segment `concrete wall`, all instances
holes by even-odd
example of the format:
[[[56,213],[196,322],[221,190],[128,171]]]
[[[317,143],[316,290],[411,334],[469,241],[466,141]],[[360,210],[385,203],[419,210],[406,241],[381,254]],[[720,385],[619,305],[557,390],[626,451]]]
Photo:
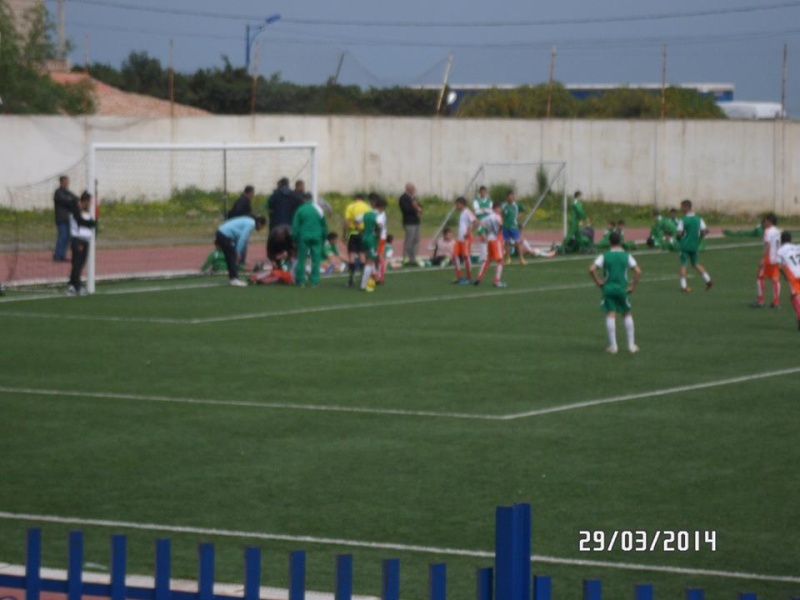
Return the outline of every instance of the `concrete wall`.
[[[47,206],[61,171],[74,176],[73,189],[83,188],[85,167],[81,162],[89,142],[319,142],[319,189],[347,192],[365,188],[399,193],[406,181],[414,181],[421,193],[452,197],[461,193],[482,163],[494,161],[567,161],[569,174],[568,190],[581,188],[587,197],[637,204],[675,205],[683,197],[693,198],[701,210],[756,212],[769,209],[785,214],[800,214],[800,176],[797,169],[800,158],[800,122],[688,121],[554,121],[275,116],[249,117],[199,117],[175,119],[138,119],[111,117],[4,117],[0,117],[0,201],[7,206],[19,186],[30,186],[25,194],[16,193],[14,202]],[[251,181],[231,181],[234,190]]]

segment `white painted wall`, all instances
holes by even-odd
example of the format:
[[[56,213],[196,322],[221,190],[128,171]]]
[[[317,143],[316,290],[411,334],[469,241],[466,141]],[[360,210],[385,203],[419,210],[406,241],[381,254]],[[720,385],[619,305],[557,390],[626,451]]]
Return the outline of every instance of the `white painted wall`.
[[[795,122],[518,120],[276,116],[244,117],[196,117],[176,119],[139,119],[115,117],[0,117],[0,204],[10,205],[10,189],[37,183],[28,193],[15,195],[27,204],[48,207],[60,172],[73,174],[73,190],[85,187],[81,161],[90,142],[319,142],[319,189],[347,192],[362,188],[400,194],[405,181],[414,181],[421,193],[452,197],[461,193],[483,161],[568,161],[569,190],[581,188],[587,197],[637,204],[674,205],[685,196],[694,199],[700,210],[749,211],[775,210],[783,214],[800,214],[800,176],[797,169],[800,158],[800,124]],[[234,190],[249,182],[229,182]]]

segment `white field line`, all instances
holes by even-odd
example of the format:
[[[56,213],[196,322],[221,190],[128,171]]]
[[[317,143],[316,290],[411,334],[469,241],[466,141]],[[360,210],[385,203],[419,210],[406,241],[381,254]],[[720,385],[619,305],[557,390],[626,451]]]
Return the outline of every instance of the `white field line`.
[[[192,324],[204,324],[287,316],[329,312],[335,311],[410,305],[472,299],[480,299],[490,297],[500,297],[514,295],[556,291],[561,291],[591,287],[593,283],[581,283],[510,290],[506,289],[502,291],[496,290],[478,293],[464,294],[450,294],[435,296],[401,299],[382,302],[367,302],[320,306],[245,314],[193,319],[188,322]]]
[[[313,405],[286,403],[276,403],[248,401],[231,401],[131,394],[98,392],[86,392],[25,388],[19,388],[0,386],[0,393],[60,397],[94,398],[143,402],[153,402],[217,406],[227,406],[275,410],[295,410],[300,411],[354,413],[399,416],[442,418],[452,419],[498,421],[504,418],[500,415],[492,415],[406,410],[402,409],[380,408]]]
[[[501,420],[512,420],[580,409],[601,405],[674,394],[730,385],[764,379],[800,373],[800,367],[753,374],[713,381],[644,392],[586,401],[540,409],[519,413],[504,415]]]
[[[411,417],[424,417],[460,420],[495,421],[509,421],[621,402],[644,399],[725,386],[800,373],[800,367],[752,374],[731,378],[600,399],[586,401],[523,412],[500,415],[396,409],[388,408],[352,407],[329,405],[309,405],[290,403],[276,403],[249,401],[232,401],[118,393],[110,392],[83,392],[71,390],[57,390],[0,386],[0,394],[12,394],[60,397],[95,398],[142,402],[153,402],[216,406],[227,406],[274,410],[284,410],[351,413]]]
[[[204,288],[224,287],[225,283],[208,282],[204,283],[169,285],[156,285],[139,288],[103,291],[97,293],[98,296],[109,295],[123,295],[188,290]],[[28,296],[16,296],[0,298],[0,305],[7,303],[27,302],[58,299],[69,300],[74,300],[58,294],[51,293]],[[589,262],[595,256],[587,254],[555,257],[551,259],[533,260],[529,262],[527,266],[544,266],[564,262],[585,261]],[[386,272],[389,276],[450,272],[451,268],[430,267],[417,269],[404,269]],[[743,243],[741,244],[727,244],[706,248],[704,252],[754,247],[763,245],[759,243]],[[635,256],[665,255],[676,254],[659,250],[637,250]],[[339,278],[344,277],[340,273],[332,277]]]
[[[193,319],[129,317],[88,315],[58,314],[16,311],[0,311],[0,317],[34,318],[107,322],[124,322],[185,325],[198,325],[309,314],[397,306],[475,299],[578,289],[595,287],[592,282],[517,289],[494,290],[478,293],[451,294],[384,301],[350,303],[251,313]],[[655,278],[644,278],[644,282],[656,282],[671,281],[675,277],[666,276]]]
[[[190,321],[186,319],[176,319],[157,317],[126,317],[94,315],[58,314],[17,311],[0,311],[0,317],[24,318],[66,321],[112,322],[135,323],[170,324],[190,324]]]
[[[305,535],[292,535],[242,531],[212,528],[204,528],[70,517],[6,512],[0,512],[0,520],[61,524],[109,528],[121,530],[149,531],[182,534],[289,542],[296,543],[395,551],[412,553],[481,558],[494,558],[494,552],[482,550],[469,550],[383,542],[378,542],[320,537]],[[789,576],[666,566],[564,558],[538,555],[532,555],[532,561],[553,564],[597,567],[620,570],[633,570],[696,575],[723,578],[749,579],[776,582],[800,583],[800,576]]]

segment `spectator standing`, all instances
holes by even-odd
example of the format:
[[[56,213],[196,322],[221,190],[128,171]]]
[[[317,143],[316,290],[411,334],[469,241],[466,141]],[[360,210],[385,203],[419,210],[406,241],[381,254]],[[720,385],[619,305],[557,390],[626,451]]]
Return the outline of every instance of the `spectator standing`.
[[[399,199],[399,205],[402,215],[402,222],[405,235],[403,253],[403,265],[417,265],[417,255],[419,247],[421,218],[423,210],[417,198],[415,185],[412,183],[407,183],[405,187],[405,191]]]
[[[246,185],[242,194],[236,201],[226,217],[231,219],[243,216],[253,216],[252,204],[252,200],[255,194],[253,185]],[[247,260],[247,248],[241,256],[241,263],[245,264]]]
[[[88,255],[89,245],[92,241],[95,222],[91,217],[90,209],[91,195],[87,192],[83,192],[73,211],[69,213],[68,220],[70,229],[71,257],[72,266],[66,295],[75,296],[87,296],[86,288],[82,286],[81,277]]]
[[[282,178],[266,203],[266,207],[269,217],[269,227],[270,231],[276,227],[282,225],[291,226],[294,213],[298,205],[295,197],[289,186],[289,180],[286,178]]]
[[[69,190],[70,180],[68,176],[62,175],[59,179],[59,188],[55,189],[54,198],[55,221],[57,232],[57,238],[53,256],[53,260],[57,262],[67,262],[66,253],[70,243],[70,216],[78,207],[78,198],[74,193]]]
[[[249,216],[253,214],[252,204],[252,200],[255,194],[253,185],[247,185],[244,190],[241,196],[237,199],[228,213],[227,218],[230,219],[242,216]]]

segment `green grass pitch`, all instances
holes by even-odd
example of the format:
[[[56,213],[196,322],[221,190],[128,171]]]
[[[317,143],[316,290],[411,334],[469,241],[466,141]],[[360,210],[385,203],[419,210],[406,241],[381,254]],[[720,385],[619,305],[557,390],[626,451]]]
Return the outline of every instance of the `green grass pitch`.
[[[13,294],[0,303],[0,410],[0,511],[120,522],[111,528],[0,517],[0,562],[23,564],[25,530],[34,524],[44,527],[45,566],[66,568],[66,531],[81,529],[87,533],[86,561],[107,565],[109,534],[128,533],[130,572],[152,574],[153,539],[172,537],[175,576],[195,578],[197,542],[217,544],[217,580],[241,581],[243,547],[256,544],[264,548],[264,585],[286,586],[288,550],[308,550],[308,588],[331,592],[335,554],[353,552],[357,593],[380,594],[380,559],[400,557],[402,596],[426,597],[427,563],[447,561],[449,597],[474,598],[475,567],[491,565],[492,558],[454,555],[443,549],[492,550],[494,507],[515,502],[533,503],[533,553],[564,562],[533,562],[534,573],[553,575],[554,598],[577,597],[582,578],[602,578],[608,598],[631,598],[635,582],[654,582],[656,598],[680,598],[685,588],[703,587],[709,598],[732,598],[742,590],[777,599],[800,596],[797,543],[800,538],[799,334],[786,289],[781,310],[751,310],[759,245],[713,243],[701,258],[716,282],[707,294],[696,276],[692,295],[678,292],[676,254],[638,253],[645,277],[633,298],[639,355],[626,354],[622,322],[617,322],[621,354],[608,356],[598,292],[586,273],[592,257],[545,260],[506,269],[507,289],[453,286],[451,270],[411,271],[388,276],[386,287],[368,295],[345,288],[343,278],[325,279],[319,289],[225,287],[225,279],[103,285],[93,297],[36,299]],[[716,551],[579,552],[581,530],[716,530]],[[121,522],[227,530],[231,535],[129,529]],[[247,534],[310,536],[313,540],[264,540]],[[368,543],[424,547],[429,550],[370,548]],[[670,568],[651,571],[619,568],[621,563]],[[602,561],[612,566],[572,564],[577,560]]]

